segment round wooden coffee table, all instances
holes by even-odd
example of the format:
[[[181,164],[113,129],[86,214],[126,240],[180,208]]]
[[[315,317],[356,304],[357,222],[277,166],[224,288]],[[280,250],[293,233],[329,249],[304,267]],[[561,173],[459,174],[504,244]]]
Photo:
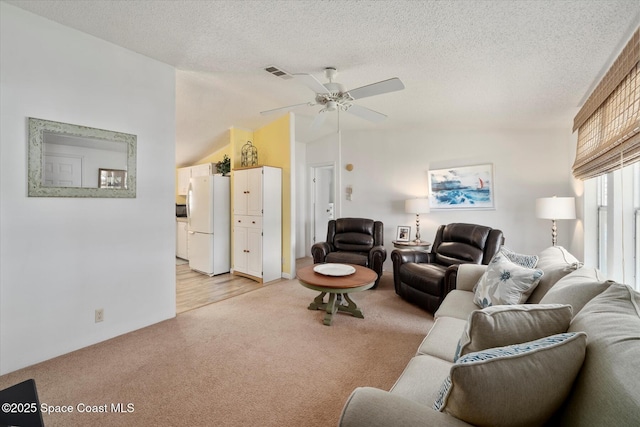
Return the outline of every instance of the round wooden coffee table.
[[[337,311],[349,313],[358,318],[364,318],[362,311],[348,295],[350,293],[370,289],[378,278],[377,273],[370,269],[359,265],[347,264],[343,264],[355,268],[355,272],[351,274],[343,276],[334,276],[321,274],[314,271],[314,267],[322,264],[316,264],[299,269],[296,273],[300,284],[310,289],[321,292],[307,308],[311,310],[326,310],[323,324],[330,326],[332,322],[333,316]],[[325,294],[329,294],[328,301],[324,303]],[[342,305],[342,295],[347,303]]]

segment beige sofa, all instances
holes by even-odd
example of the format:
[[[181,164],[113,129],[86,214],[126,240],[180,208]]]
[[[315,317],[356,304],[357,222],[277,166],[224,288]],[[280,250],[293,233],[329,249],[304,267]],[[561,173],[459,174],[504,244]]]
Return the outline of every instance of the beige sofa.
[[[499,425],[637,426],[640,418],[640,294],[629,287],[606,280],[596,269],[581,266],[574,257],[561,247],[551,247],[539,254],[536,268],[544,273],[533,293],[524,292],[528,304],[498,305],[483,310],[474,303],[474,287],[489,267],[478,265],[460,265],[456,282],[456,289],[449,293],[435,314],[435,323],[390,391],[366,387],[357,388],[346,402],[340,421],[340,426],[438,426]]]

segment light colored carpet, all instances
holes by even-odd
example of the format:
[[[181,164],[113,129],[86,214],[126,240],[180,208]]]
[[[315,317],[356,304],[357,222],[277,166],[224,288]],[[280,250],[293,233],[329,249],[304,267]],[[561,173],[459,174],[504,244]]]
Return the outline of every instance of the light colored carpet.
[[[337,424],[343,405],[353,389],[359,386],[371,386],[389,390],[434,322],[431,315],[399,298],[394,292],[391,274],[386,272],[378,289],[351,294],[363,311],[366,318],[360,319],[341,313],[335,314],[332,327],[323,325],[324,312],[307,310],[307,306],[317,294],[293,280],[281,282],[182,314],[175,318],[1,377],[0,389],[30,378],[35,378],[41,402],[50,405],[72,405],[74,413],[44,415],[47,427],[100,425],[105,426],[329,426]],[[108,413],[78,413],[78,404],[107,405]],[[133,413],[111,413],[111,403],[133,404]]]

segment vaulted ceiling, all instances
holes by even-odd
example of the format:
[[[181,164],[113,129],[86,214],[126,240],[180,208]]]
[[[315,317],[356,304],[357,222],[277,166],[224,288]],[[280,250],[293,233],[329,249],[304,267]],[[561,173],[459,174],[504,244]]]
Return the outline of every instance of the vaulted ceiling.
[[[376,125],[348,114],[340,114],[341,129],[467,128],[472,129],[519,128],[570,128],[575,112],[640,23],[640,4],[637,0],[425,1],[396,0],[384,1],[255,0],[181,1],[118,0],[108,1],[39,1],[7,0],[13,5],[176,67],[176,163],[186,165],[220,148],[231,126],[254,130],[278,117],[260,115],[260,111],[314,100],[313,91],[293,80],[283,80],[263,70],[273,64],[291,73],[311,73],[324,83],[323,68],[337,67],[339,82],[349,89],[397,76],[404,82],[405,90],[363,99],[358,104],[389,115],[385,121]],[[295,108],[298,140],[305,143],[336,129],[336,113],[317,131],[309,126],[320,106]]]

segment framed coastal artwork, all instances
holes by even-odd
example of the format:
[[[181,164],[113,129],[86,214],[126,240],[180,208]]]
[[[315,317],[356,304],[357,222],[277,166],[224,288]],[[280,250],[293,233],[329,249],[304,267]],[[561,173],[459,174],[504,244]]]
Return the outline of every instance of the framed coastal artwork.
[[[468,209],[494,209],[493,164],[482,164],[480,165],[464,166],[433,170],[429,170],[428,176],[430,195],[429,194],[430,209],[435,210]]]

